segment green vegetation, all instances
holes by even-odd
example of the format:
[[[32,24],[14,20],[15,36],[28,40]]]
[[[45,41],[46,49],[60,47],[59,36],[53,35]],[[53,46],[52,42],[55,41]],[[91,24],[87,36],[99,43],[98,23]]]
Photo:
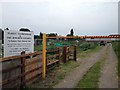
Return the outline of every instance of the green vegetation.
[[[55,70],[50,70],[48,74],[47,72],[47,76],[45,80],[40,79],[42,78],[38,79],[38,82],[37,80],[34,84],[33,82],[33,86],[32,84],[29,88],[35,88],[33,87],[38,88],[51,88],[55,85],[61,80],[65,78],[65,76],[69,74],[73,69],[79,66],[79,64],[78,63],[73,61],[70,61],[64,64],[60,64],[60,66],[55,68],[53,69]]]
[[[79,48],[83,51],[85,51],[89,49],[93,49],[97,47],[98,45],[98,43],[94,42],[96,43],[92,42],[83,42],[85,43],[81,43],[79,46]]]
[[[85,51],[83,51],[80,49],[77,50],[77,58],[86,58],[84,57],[91,55],[88,53],[94,53],[98,51],[99,49],[100,51],[101,46],[96,46],[95,48],[89,49]]]
[[[120,50],[119,45],[120,47],[120,41],[114,41],[113,43],[112,41],[112,45],[114,49],[114,50],[120,60]]]
[[[112,44],[114,50],[118,58],[118,71],[119,83],[119,88],[120,86],[120,66],[119,68],[120,62],[120,50],[119,45],[120,47],[120,41],[113,41]]]
[[[83,39],[78,39],[80,40],[75,39],[71,40],[67,39],[69,40],[47,40],[47,49],[53,49],[60,46],[70,46],[77,45],[78,48],[76,49],[80,49],[82,51],[87,51],[89,49],[93,49],[97,47],[98,45],[98,43],[96,42],[87,42]],[[42,50],[42,45],[38,45],[40,46],[35,46],[34,49],[35,51],[39,51]]]
[[[102,47],[98,45],[100,44],[96,42],[85,42],[85,41],[81,39],[79,40],[74,41],[76,40],[70,40],[72,41],[66,40],[67,41],[63,40],[60,40],[59,42],[56,40],[47,41],[47,49],[55,50],[54,49],[58,46],[54,46],[59,43],[60,44],[63,46],[66,46],[77,45],[77,56],[78,58],[82,58],[86,57],[89,53],[94,52],[96,52]],[[38,46],[35,46],[34,49],[35,51],[39,51],[42,50],[42,45]],[[50,45],[48,45],[49,42]]]
[[[39,46],[34,46],[34,51],[41,51],[42,49],[42,45],[37,45]],[[52,50],[54,50],[56,47],[53,45],[47,45],[47,49]]]
[[[57,40],[47,39],[47,49],[53,49],[57,47],[64,46],[71,46],[81,44],[83,40],[81,39],[77,39],[79,40],[75,39],[69,40],[70,39],[66,40]],[[43,50],[42,49],[42,44],[39,45],[35,46],[34,45],[34,50],[37,51]],[[77,40],[77,41],[76,42],[76,40]]]
[[[42,50],[42,46],[34,46],[34,51],[38,51]]]
[[[114,50],[118,58],[118,65],[119,67],[120,64],[120,60],[119,62],[120,58],[120,50],[119,45],[120,47],[120,41],[113,41],[112,44]],[[120,77],[120,69],[118,66],[118,72],[118,73]]]
[[[100,61],[93,65],[91,68],[83,78],[83,79],[79,81],[76,87],[77,88],[98,88],[98,83],[100,75],[101,67],[102,63],[103,65],[103,60],[100,60]]]

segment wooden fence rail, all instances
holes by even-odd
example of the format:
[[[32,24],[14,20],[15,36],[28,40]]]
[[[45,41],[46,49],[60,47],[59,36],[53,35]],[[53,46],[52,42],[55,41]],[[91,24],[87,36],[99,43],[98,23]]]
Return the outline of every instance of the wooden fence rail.
[[[9,59],[3,58],[2,64],[3,62],[3,65],[5,64],[11,64],[11,66],[8,68],[7,69],[7,65],[3,66],[3,67],[2,71],[1,70],[0,72],[2,72],[3,75],[3,79],[2,82],[0,82],[1,83],[3,87],[7,87],[9,86],[5,84],[11,84],[9,83],[13,82],[18,79],[22,79],[20,80],[19,81],[22,87],[23,86],[24,86],[26,82],[26,81],[30,81],[32,78],[33,80],[36,75],[37,77],[38,73],[34,75],[34,78],[32,75],[30,78],[26,79],[26,76],[32,73],[33,73],[41,68],[40,64],[38,67],[35,67],[31,69],[27,70],[27,67],[35,64],[36,66],[36,63],[41,62],[40,58],[35,57],[35,56],[40,55],[40,51],[39,53],[34,52],[36,53],[26,54],[24,53],[26,52],[22,52],[20,56],[16,57],[18,56],[6,57]],[[9,75],[9,77],[6,77],[7,74],[11,74],[13,72],[17,70],[15,69],[19,69],[19,72],[15,74],[17,75]],[[20,59],[21,63],[18,64],[14,66],[14,64],[12,67],[12,64],[14,61],[20,62],[19,61]],[[11,86],[15,86],[13,85],[8,85]],[[29,56],[29,60],[28,58]],[[5,74],[6,72],[6,76]],[[31,62],[28,62],[29,61]]]
[[[4,88],[9,88],[13,86],[13,87],[16,86],[21,86],[22,88],[27,84],[31,83],[40,77],[41,77],[42,71],[42,52],[37,52],[26,54],[24,53],[26,52],[22,52],[21,55],[17,56],[6,57],[4,58],[0,58],[0,61],[2,61],[3,67],[1,71],[0,72],[1,72],[3,77],[2,78],[2,82],[0,82],[0,83],[3,87]],[[72,52],[72,56],[74,61],[76,61],[76,46],[72,46],[72,47],[63,47],[63,49],[57,48],[54,50],[47,50],[46,53],[47,53],[46,60],[47,58],[46,63],[46,65],[47,71],[54,67],[54,66],[58,66],[60,61],[61,55],[60,55],[62,51],[62,59],[63,63],[66,63],[67,61],[67,53],[70,56],[71,53],[69,52]],[[53,52],[52,53],[54,54],[49,55],[49,53]],[[69,48],[68,50],[67,48],[68,48]],[[70,48],[72,48],[71,50]],[[16,85],[17,84],[19,85]]]

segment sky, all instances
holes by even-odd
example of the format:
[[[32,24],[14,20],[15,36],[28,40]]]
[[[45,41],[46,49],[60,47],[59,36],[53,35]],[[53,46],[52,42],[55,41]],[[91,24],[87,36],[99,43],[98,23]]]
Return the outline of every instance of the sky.
[[[3,28],[1,29],[8,28],[11,30],[18,30],[21,28],[27,28],[34,32],[34,33],[39,35],[40,32],[47,33],[57,33],[60,35],[65,35],[71,32],[69,31],[73,28],[75,35],[105,35],[114,34],[118,33],[118,1],[120,0],[38,0],[12,0],[2,0],[0,4],[0,27]]]

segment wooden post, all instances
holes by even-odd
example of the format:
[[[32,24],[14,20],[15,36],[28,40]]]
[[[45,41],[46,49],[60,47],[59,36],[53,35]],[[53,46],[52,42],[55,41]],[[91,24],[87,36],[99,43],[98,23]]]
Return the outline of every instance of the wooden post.
[[[76,61],[76,46],[74,46],[74,61]]]
[[[56,52],[57,56],[56,58],[58,61],[60,56],[59,49],[59,48],[57,48],[57,54]]]
[[[42,78],[45,79],[46,75],[46,34],[44,32],[43,37],[42,45],[43,43],[42,48]]]
[[[22,58],[21,59],[21,63],[22,65],[21,70],[21,74],[24,74],[25,72],[25,57],[24,57]],[[25,84],[25,76],[21,77],[21,88],[24,88]],[[25,53],[25,51],[21,52],[21,55],[24,55]]]
[[[67,49],[67,54],[68,56],[67,57],[69,61],[70,54],[70,50],[68,49],[70,49],[69,45]]]
[[[63,47],[63,56],[62,54],[63,58],[63,63],[66,63],[66,47]]]
[[[59,62],[57,63],[59,67],[60,58],[60,52],[58,47],[57,50],[56,55],[57,53],[56,59],[59,60]]]

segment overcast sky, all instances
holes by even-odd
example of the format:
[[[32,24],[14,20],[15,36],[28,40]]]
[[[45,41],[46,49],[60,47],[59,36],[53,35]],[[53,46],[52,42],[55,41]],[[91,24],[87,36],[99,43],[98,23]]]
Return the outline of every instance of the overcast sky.
[[[83,1],[84,0],[41,0],[38,2],[38,0],[30,0],[31,2],[22,2],[15,2],[15,0],[12,1],[14,2],[6,2],[9,0],[3,0],[5,1],[0,4],[0,15],[2,15],[0,18],[0,22],[2,29],[7,28],[8,28],[11,30],[18,30],[23,27],[29,28],[32,32],[33,30],[35,34],[39,34],[39,32],[50,33],[54,32],[59,34],[60,35],[64,35],[68,34],[71,28],[73,28],[75,33],[75,35],[105,35],[114,34],[118,33],[118,0],[93,0],[93,2],[91,2],[87,0]],[[37,2],[33,2],[33,1],[37,1]]]

